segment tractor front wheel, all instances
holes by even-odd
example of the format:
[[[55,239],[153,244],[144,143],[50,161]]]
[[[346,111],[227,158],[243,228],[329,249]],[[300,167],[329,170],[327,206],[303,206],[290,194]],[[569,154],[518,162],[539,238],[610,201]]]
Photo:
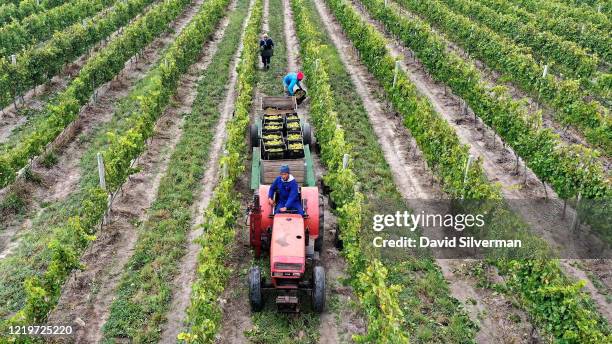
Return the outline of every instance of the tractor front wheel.
[[[263,299],[261,287],[261,271],[259,267],[252,267],[249,272],[248,283],[249,281],[249,296],[251,308],[252,311],[255,312],[261,311],[263,307]]]
[[[325,269],[321,266],[315,266],[313,273],[313,281],[312,298],[314,311],[318,313],[323,313],[325,306]]]

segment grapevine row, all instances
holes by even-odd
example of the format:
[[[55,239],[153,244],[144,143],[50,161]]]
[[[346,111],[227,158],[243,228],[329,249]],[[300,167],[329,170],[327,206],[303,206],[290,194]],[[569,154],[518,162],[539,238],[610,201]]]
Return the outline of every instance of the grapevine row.
[[[0,29],[0,56],[6,57],[19,51],[31,45],[45,40],[52,36],[54,32],[62,29],[78,21],[93,15],[115,2],[117,0],[79,0],[75,2],[70,2],[47,11],[32,15],[24,19],[20,22],[14,22],[5,26]]]
[[[612,195],[609,183],[601,166],[593,157],[594,153],[588,149],[578,145],[568,146],[560,145],[559,139],[548,130],[534,125],[524,109],[500,88],[490,90],[481,80],[476,68],[455,54],[446,50],[446,43],[422,21],[403,16],[392,7],[376,7],[381,1],[373,0],[363,1],[375,18],[382,21],[393,34],[414,51],[425,67],[434,78],[448,85],[455,93],[466,101],[477,115],[497,132],[527,163],[530,168],[543,180],[551,184],[561,198],[566,199],[577,196],[580,192],[586,198],[603,198]]]
[[[150,73],[151,77],[143,88],[145,91],[137,99],[137,108],[130,119],[132,126],[124,132],[109,136],[108,146],[102,153],[105,161],[107,186],[109,191],[116,191],[134,170],[131,166],[133,160],[144,151],[147,139],[153,134],[154,124],[175,91],[179,77],[184,73],[200,52],[203,42],[209,34],[202,35],[211,24],[206,23],[209,19],[218,21],[223,14],[228,0],[212,0],[206,4],[202,15],[207,14],[211,17],[202,18],[182,33],[164,55],[160,64]],[[40,277],[31,277],[25,281],[26,299],[24,307],[7,322],[13,324],[40,322],[44,321],[48,313],[56,304],[60,294],[62,285],[72,270],[80,267],[79,256],[87,247],[90,241],[95,240],[95,230],[108,208],[107,191],[95,186],[89,190],[82,202],[83,206],[79,213],[69,218],[67,222],[58,225],[54,230],[54,237],[48,246],[51,252],[51,259],[44,274]],[[189,1],[181,0],[166,0],[125,30],[128,36],[135,28],[149,21],[149,32],[156,32],[155,26],[163,27],[180,13]]]
[[[114,38],[104,49],[88,60],[77,76],[64,91],[57,96],[56,100],[48,104],[43,110],[46,114],[44,120],[37,123],[30,134],[22,139],[15,146],[5,150],[0,155],[0,186],[6,186],[15,179],[16,171],[25,166],[29,159],[37,155],[62,132],[65,127],[77,118],[81,108],[88,102],[95,89],[115,77],[124,67],[125,62],[152,41],[157,35],[166,30],[168,25],[192,1],[188,0],[179,0],[180,6],[176,6],[176,0],[156,5],[144,16],[138,19],[125,29],[122,34]],[[125,13],[130,13],[133,8],[144,8],[146,2],[152,0],[132,0],[132,6]]]
[[[357,177],[350,167],[343,168],[343,155],[350,153],[350,148],[344,138],[344,131],[339,124],[325,62],[321,57],[322,42],[318,39],[318,29],[309,17],[302,0],[293,0],[292,5],[300,46],[301,58],[311,101],[310,108],[310,116],[316,129],[317,140],[321,147],[321,159],[327,168],[327,173],[324,178],[325,184],[331,188],[330,198],[336,204],[340,233],[344,246],[343,252],[349,264],[349,271],[352,277],[352,284],[361,304],[362,309],[366,310],[368,325],[368,333],[359,339],[367,342],[394,343],[408,342],[408,337],[403,328],[403,315],[398,303],[399,286],[387,286],[387,268],[377,259],[368,259],[361,252],[360,233],[364,203],[364,196],[356,190]]]
[[[16,97],[23,94],[32,88],[45,83],[64,68],[65,64],[73,60],[85,52],[98,42],[126,24],[156,0],[128,0],[124,2],[120,2],[115,5],[112,10],[97,15],[85,23],[77,23],[63,31],[55,33],[53,37],[40,46],[33,46],[16,55],[16,64],[13,65],[8,57],[0,57],[0,108],[4,108]],[[2,185],[2,171],[0,167],[0,185]]]
[[[520,6],[533,13],[536,13],[541,16],[546,16],[562,18],[570,18],[580,22],[590,23],[605,32],[612,32],[612,24],[609,18],[605,14],[597,12],[588,8],[576,8],[572,7],[552,1],[544,0],[512,0],[512,2]]]
[[[65,3],[68,0],[23,0],[16,4],[12,3],[0,5],[0,26],[12,21],[18,21],[30,15],[47,10]],[[40,1],[40,5],[36,3]]]
[[[608,33],[598,29],[591,24],[585,23],[568,18],[560,18],[553,16],[536,15],[505,0],[479,0],[486,6],[502,14],[516,16],[523,24],[534,27],[543,32],[547,31],[579,44],[583,47],[589,49],[593,52],[597,53],[602,60],[611,63],[612,61],[612,38]]]
[[[580,82],[576,80],[559,80],[550,73],[543,77],[544,68],[537,63],[531,55],[525,53],[518,47],[508,40],[504,39],[494,32],[474,24],[466,17],[455,14],[438,0],[433,0],[426,3],[416,0],[398,0],[399,4],[420,15],[439,27],[454,41],[464,46],[468,53],[482,60],[490,67],[503,73],[508,76],[521,88],[536,94],[552,107],[557,110],[555,114],[563,123],[573,125],[582,131],[589,142],[601,149],[608,155],[612,155],[612,119],[599,103],[592,101],[586,101],[587,96],[580,88]]]
[[[236,224],[241,212],[240,198],[235,195],[234,186],[243,173],[247,154],[246,130],[249,123],[249,113],[253,100],[256,68],[259,51],[258,39],[263,10],[262,0],[255,0],[243,38],[243,48],[238,66],[237,93],[233,118],[227,123],[225,151],[220,160],[221,170],[225,171],[219,180],[209,204],[204,214],[204,234],[198,239],[201,249],[198,255],[198,265],[196,278],[192,286],[190,305],[187,310],[187,319],[188,329],[177,337],[181,341],[192,343],[214,343],[222,316],[219,298],[230,275],[230,271],[225,262],[230,244],[234,241]]]
[[[612,13],[612,5],[609,1],[601,0],[561,0],[561,2],[567,5],[580,8],[585,7],[598,12],[603,13],[608,15]]]
[[[444,3],[452,9],[501,34],[507,38],[528,47],[542,60],[552,63],[553,70],[557,70],[566,75],[577,78],[589,78],[597,71],[599,60],[596,56],[589,55],[586,51],[572,42],[564,41],[557,36],[548,32],[543,32],[532,26],[523,25],[515,16],[500,14],[473,0],[443,0]]]
[[[103,328],[104,337],[103,341],[114,342],[120,338],[135,342],[159,341],[163,319],[171,303],[170,289],[178,270],[178,263],[185,250],[184,243],[191,224],[190,205],[197,196],[194,191],[198,188],[209,145],[192,147],[195,135],[206,144],[212,139],[203,132],[195,132],[203,127],[197,123],[210,120],[189,116],[186,120],[180,140],[170,158],[168,169],[160,182],[156,199],[150,209],[150,219],[141,227],[132,256],[126,264],[129,268],[124,272],[116,291],[114,300],[110,306],[110,314]],[[141,154],[145,148],[145,142],[153,133],[155,123],[177,90],[179,78],[198,58],[205,43],[212,35],[220,21],[225,15],[230,0],[211,0],[206,2],[173,43],[162,58],[160,65],[149,73],[148,85],[144,86],[145,92],[140,103],[133,111],[136,115],[135,126],[122,136],[113,137],[104,157],[114,162],[119,157],[119,163],[110,165],[109,172],[116,171],[112,180],[122,184],[132,171],[129,165],[131,159]],[[137,297],[146,294],[147,298]],[[127,315],[125,309],[131,309]]]
[[[502,196],[497,189],[487,182],[479,164],[471,167],[468,176],[469,183],[464,184],[462,175],[439,167],[455,163],[455,170],[464,165],[468,149],[460,144],[452,128],[437,114],[432,110],[432,105],[418,95],[415,87],[404,72],[399,70],[395,84],[393,83],[395,64],[386,46],[386,40],[374,27],[366,23],[354,9],[343,0],[327,0],[333,13],[359,52],[362,60],[383,86],[394,107],[404,117],[404,123],[412,133],[432,170],[438,175],[445,190],[451,197],[456,198],[466,194],[468,199],[498,199]],[[538,322],[542,323],[546,331],[571,343],[594,343],[601,342],[610,337],[610,330],[597,321],[597,315],[587,303],[588,297],[580,291],[582,283],[572,284],[563,276],[555,260],[517,260],[501,259],[493,262],[511,277],[509,284],[510,290],[516,293]],[[525,233],[525,226],[515,215],[493,206],[495,212],[490,214],[491,218],[487,223],[496,224],[498,233],[510,233],[514,236]],[[370,0],[372,7],[384,11],[384,3],[380,0]],[[455,158],[455,162],[444,162]],[[537,248],[538,242],[534,242]]]

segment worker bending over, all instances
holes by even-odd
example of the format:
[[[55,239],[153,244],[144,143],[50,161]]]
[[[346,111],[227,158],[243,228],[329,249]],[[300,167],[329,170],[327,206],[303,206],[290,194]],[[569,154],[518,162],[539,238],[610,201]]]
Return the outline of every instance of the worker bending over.
[[[289,165],[283,165],[280,169],[280,174],[274,181],[269,189],[268,196],[268,201],[271,206],[274,206],[274,202],[273,198],[276,191],[278,191],[278,200],[275,209],[275,213],[280,213],[287,212],[288,209],[292,210],[296,210],[299,215],[304,215],[304,213],[298,191],[298,184],[294,177],[290,173]]]
[[[304,78],[304,74],[300,71],[296,72],[298,73],[294,73],[292,72],[287,74],[283,79],[284,86],[286,91],[290,96],[294,96],[294,91],[296,86],[300,89],[302,89],[300,82]]]

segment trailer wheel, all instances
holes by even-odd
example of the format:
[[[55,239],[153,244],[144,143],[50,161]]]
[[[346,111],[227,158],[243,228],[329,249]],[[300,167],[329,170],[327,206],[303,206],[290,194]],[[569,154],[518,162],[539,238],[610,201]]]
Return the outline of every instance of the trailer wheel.
[[[252,267],[249,272],[249,296],[251,308],[252,312],[258,312],[262,310],[263,306],[263,300],[261,288],[261,271],[259,267]]]
[[[325,269],[321,266],[315,266],[313,273],[313,284],[312,295],[314,311],[318,313],[323,313],[325,306]]]
[[[324,227],[324,211],[323,200],[321,197],[319,200],[319,233],[317,239],[315,239],[314,247],[315,251],[320,252],[322,249],[324,241],[325,228]]]
[[[311,127],[309,123],[304,123],[303,126],[303,141],[304,145],[311,145],[312,141],[312,132]]]
[[[256,124],[251,124],[250,127],[250,139],[251,147],[259,147],[259,132]]]

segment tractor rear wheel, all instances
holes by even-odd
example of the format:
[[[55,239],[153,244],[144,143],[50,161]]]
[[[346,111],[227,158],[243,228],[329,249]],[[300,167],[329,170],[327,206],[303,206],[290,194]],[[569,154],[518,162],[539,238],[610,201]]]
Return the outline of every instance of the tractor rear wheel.
[[[256,124],[250,124],[250,139],[251,147],[259,147],[259,132]]]
[[[260,268],[256,266],[251,268],[249,272],[249,278],[248,276],[249,284],[249,296],[251,308],[252,311],[255,312],[261,311],[263,307],[263,299],[261,287],[261,272]]]
[[[320,252],[322,249],[324,241],[325,228],[324,227],[324,209],[323,200],[321,196],[319,199],[319,231],[317,239],[315,239],[314,247],[315,251]]]
[[[315,266],[313,272],[313,281],[312,298],[314,311],[318,313],[323,313],[325,306],[325,269],[321,266]]]

